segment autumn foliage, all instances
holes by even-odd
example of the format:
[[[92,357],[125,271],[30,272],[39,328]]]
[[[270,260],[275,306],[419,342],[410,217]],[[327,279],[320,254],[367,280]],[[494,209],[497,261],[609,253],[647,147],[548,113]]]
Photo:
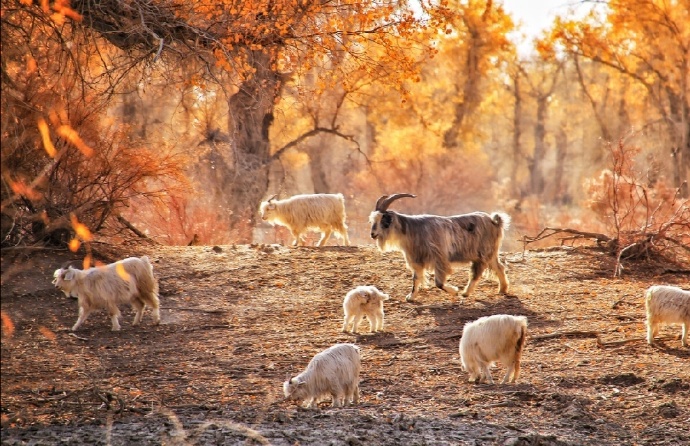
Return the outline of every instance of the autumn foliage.
[[[685,244],[682,224],[690,162],[690,106],[688,90],[688,12],[683,2],[646,0],[577,3],[590,8],[585,15],[560,6],[552,26],[538,36],[533,54],[518,53],[517,25],[501,3],[490,0],[397,2],[343,2],[228,0],[212,3],[168,0],[120,2],[2,0],[2,246],[48,242],[67,243],[76,250],[86,241],[76,234],[73,218],[97,236],[146,238],[166,244],[266,242],[281,240],[280,233],[257,221],[258,203],[269,195],[343,192],[355,243],[368,243],[366,219],[378,195],[396,192],[414,193],[420,198],[405,205],[408,212],[447,214],[501,210],[511,214],[514,223],[507,244],[546,226],[594,232],[616,240],[615,254],[629,254],[647,236],[657,250]],[[636,135],[634,155],[613,143],[632,131]],[[649,164],[648,173],[615,164],[622,158],[637,166]]]

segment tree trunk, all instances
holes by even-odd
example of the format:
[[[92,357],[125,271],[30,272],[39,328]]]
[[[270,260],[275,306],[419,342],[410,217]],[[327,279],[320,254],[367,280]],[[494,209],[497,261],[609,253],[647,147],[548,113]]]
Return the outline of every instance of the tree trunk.
[[[521,128],[520,123],[522,112],[522,101],[520,85],[520,74],[516,73],[513,80],[514,84],[514,88],[513,92],[514,96],[513,125],[513,143],[512,164],[510,174],[512,192],[514,196],[519,196],[520,194],[519,188],[517,182],[517,170],[521,159],[522,151],[520,142],[521,138]]]
[[[565,163],[568,153],[568,141],[567,134],[563,128],[560,128],[556,135],[556,161],[554,173],[554,195],[551,201],[558,204],[567,205],[571,203],[571,199],[567,190],[568,186],[565,173]]]
[[[231,228],[239,242],[251,242],[253,226],[255,226],[258,207],[268,188],[270,152],[269,137],[269,129],[272,123],[275,98],[279,88],[279,76],[270,69],[272,63],[271,56],[261,51],[252,51],[248,60],[256,70],[253,77],[244,81],[241,85],[238,92],[229,98],[229,128],[232,149],[235,153],[235,169],[232,187]]]
[[[471,41],[468,43],[468,47],[466,61],[466,78],[462,90],[462,97],[455,106],[453,120],[451,126],[444,134],[444,146],[448,148],[454,148],[458,147],[458,141],[465,118],[475,110],[480,101],[479,92],[479,87],[481,79],[481,75],[479,66],[482,48],[481,36],[477,30],[470,28]]]
[[[326,172],[326,166],[324,166],[324,151],[326,146],[323,142],[323,136],[316,137],[317,143],[309,145],[309,154],[310,160],[309,164],[310,168],[312,182],[314,187],[314,193],[331,193]]]
[[[537,98],[537,113],[534,131],[534,152],[529,164],[530,178],[530,192],[537,195],[542,193],[544,189],[544,180],[542,164],[546,153],[545,133],[545,122],[549,95],[539,95]]]

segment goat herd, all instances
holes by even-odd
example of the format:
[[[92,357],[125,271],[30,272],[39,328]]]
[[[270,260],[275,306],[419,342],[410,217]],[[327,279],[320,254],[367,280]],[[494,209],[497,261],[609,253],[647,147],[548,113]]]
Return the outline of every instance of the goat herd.
[[[464,298],[471,294],[485,271],[490,271],[499,281],[499,293],[508,293],[509,282],[498,254],[511,217],[503,213],[488,214],[479,212],[448,217],[429,215],[407,215],[387,210],[393,201],[406,197],[415,198],[410,193],[380,196],[370,217],[371,235],[380,251],[398,251],[402,253],[408,267],[413,273],[413,283],[407,301],[415,298],[425,278],[425,271],[434,271],[435,286],[455,296],[460,290],[444,282],[454,264],[471,263],[469,281],[461,293]],[[154,325],[160,322],[158,287],[149,258],[145,257],[132,257],[104,266],[81,270],[63,267],[55,271],[53,284],[66,295],[78,298],[79,316],[71,330],[76,331],[94,310],[106,309],[111,319],[113,332],[120,330],[118,305],[130,304],[136,312],[133,325],[140,324],[146,306],[152,309]],[[520,359],[527,336],[527,320],[525,316],[491,315],[465,324],[459,346],[462,368],[468,373],[470,381],[493,383],[490,368],[497,360],[508,369],[502,383],[517,381],[520,369]],[[301,401],[313,408],[323,398],[331,397],[333,406],[359,402],[360,351],[356,345],[344,343],[335,345],[315,355],[303,372],[285,381],[283,387],[286,399]],[[263,220],[286,226],[294,238],[294,245],[303,245],[306,230],[319,230],[322,235],[317,246],[323,246],[334,231],[349,245],[345,216],[344,197],[340,194],[295,195],[285,200],[276,200],[275,196],[260,204],[260,212]],[[645,298],[647,314],[647,340],[651,345],[660,323],[682,324],[682,345],[687,348],[690,325],[690,292],[677,287],[659,285],[648,288]],[[342,331],[346,333],[351,323],[354,334],[364,316],[368,317],[371,332],[383,330],[384,316],[383,305],[389,296],[372,286],[359,286],[347,293],[343,303],[344,319]]]

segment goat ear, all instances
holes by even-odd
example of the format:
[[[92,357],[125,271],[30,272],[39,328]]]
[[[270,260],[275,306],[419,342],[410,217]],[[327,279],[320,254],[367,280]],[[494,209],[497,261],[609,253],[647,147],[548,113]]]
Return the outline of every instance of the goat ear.
[[[386,213],[384,213],[381,218],[381,224],[382,228],[386,229],[390,226],[392,221],[392,217],[390,214]]]
[[[63,279],[66,280],[73,280],[74,276],[74,272],[70,267],[64,274]]]

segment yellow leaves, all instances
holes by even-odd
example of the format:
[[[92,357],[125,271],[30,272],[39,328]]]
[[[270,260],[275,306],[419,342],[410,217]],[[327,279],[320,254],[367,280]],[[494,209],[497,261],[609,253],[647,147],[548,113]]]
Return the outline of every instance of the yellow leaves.
[[[52,8],[55,12],[50,17],[57,25],[61,25],[65,23],[66,17],[78,22],[81,21],[83,17],[69,6],[69,0],[55,0]],[[48,14],[50,9],[48,0],[41,0],[41,5],[44,12]]]
[[[38,122],[38,128],[42,138],[43,146],[46,151],[51,158],[54,158],[56,154],[56,150],[50,138],[50,135],[47,123],[43,118],[40,118]]]
[[[82,152],[85,156],[90,157],[93,155],[93,149],[86,145],[79,135],[73,128],[68,125],[62,125],[57,129],[57,133],[64,138]]]
[[[58,125],[57,134],[63,138],[75,147],[87,157],[91,157],[94,152],[92,148],[85,143],[79,135],[78,132],[68,125],[60,125],[61,119],[56,111],[52,110],[49,114],[50,119],[53,125]],[[45,119],[39,118],[37,124],[44,148],[50,158],[55,158],[57,154],[57,150],[52,142],[48,125]]]
[[[93,236],[89,230],[84,224],[80,223],[73,213],[71,216],[71,222],[72,226],[78,237],[85,241],[93,241]]]
[[[93,236],[89,229],[83,224],[78,221],[77,217],[72,213],[70,217],[72,227],[76,234],[76,237],[69,242],[69,248],[72,252],[76,252],[81,246],[81,241],[89,242],[93,240]],[[91,260],[89,255],[84,260],[84,265],[90,264]]]
[[[117,273],[119,277],[126,281],[130,281],[130,276],[125,269],[123,264],[122,263],[118,263],[115,268]]]
[[[77,252],[80,246],[81,246],[81,242],[77,239],[75,238],[71,240],[70,241],[68,246],[71,252]]]

